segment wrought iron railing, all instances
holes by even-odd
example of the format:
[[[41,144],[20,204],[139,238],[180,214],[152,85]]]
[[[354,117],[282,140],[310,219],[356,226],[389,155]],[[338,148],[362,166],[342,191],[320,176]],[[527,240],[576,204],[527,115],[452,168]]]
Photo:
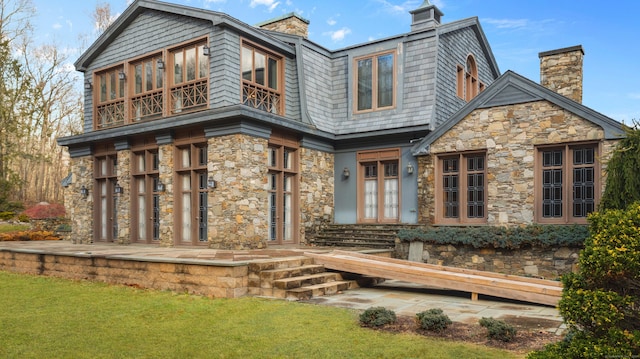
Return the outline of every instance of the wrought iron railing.
[[[282,114],[281,107],[281,95],[273,90],[248,82],[243,82],[243,104],[268,112],[276,114]]]

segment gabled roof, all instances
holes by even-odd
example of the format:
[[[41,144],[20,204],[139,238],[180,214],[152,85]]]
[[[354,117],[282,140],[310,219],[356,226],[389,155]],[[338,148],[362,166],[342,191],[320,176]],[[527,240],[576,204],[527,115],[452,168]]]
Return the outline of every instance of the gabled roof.
[[[485,90],[455,113],[435,130],[426,136],[411,149],[414,156],[429,154],[430,145],[473,111],[479,109],[545,100],[555,105],[599,126],[604,129],[605,139],[616,139],[624,136],[622,124],[594,110],[546,88],[510,70],[502,75]]]
[[[269,45],[284,55],[291,57],[296,53],[293,47],[269,35],[263,31],[240,21],[224,13],[180,5],[163,2],[155,0],[135,0],[79,58],[74,64],[77,70],[84,72],[92,61],[121,33],[135,20],[137,16],[146,10],[155,10],[204,20],[211,21],[213,26],[219,26],[232,28],[244,35]]]

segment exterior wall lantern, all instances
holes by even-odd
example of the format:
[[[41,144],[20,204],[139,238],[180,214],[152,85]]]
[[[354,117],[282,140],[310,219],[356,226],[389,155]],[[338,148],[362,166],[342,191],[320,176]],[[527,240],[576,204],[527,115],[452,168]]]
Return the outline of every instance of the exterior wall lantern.
[[[166,187],[164,183],[159,180],[158,181],[156,185],[156,191],[159,192],[164,192],[166,189]]]
[[[217,186],[217,182],[212,178],[214,177],[209,177],[207,181],[207,187],[210,189],[215,189]]]
[[[165,67],[164,61],[162,59],[158,59],[157,62],[157,68],[161,70],[163,70]]]
[[[90,79],[86,79],[84,83],[84,89],[87,90],[91,90],[92,88],[92,84]]]
[[[120,71],[118,75],[120,80],[126,80],[126,74],[122,71]]]
[[[349,168],[345,167],[343,170],[343,177],[345,178],[349,178],[350,176],[350,172]]]
[[[206,45],[203,48],[203,55],[206,56],[210,56],[210,47]]]
[[[410,163],[409,163],[406,168],[407,174],[409,174],[410,175],[414,173],[414,168],[412,164]]]
[[[117,182],[114,187],[114,194],[119,195],[123,193],[123,189]]]
[[[88,197],[89,191],[89,190],[83,185],[80,190],[80,195],[81,193],[82,198],[86,199]]]

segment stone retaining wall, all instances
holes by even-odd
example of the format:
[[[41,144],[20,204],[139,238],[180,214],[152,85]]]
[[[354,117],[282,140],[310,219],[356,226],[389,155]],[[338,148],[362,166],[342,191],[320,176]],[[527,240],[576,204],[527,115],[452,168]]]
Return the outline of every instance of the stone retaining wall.
[[[424,243],[422,255],[413,253],[417,258],[421,258],[424,263],[471,269],[524,276],[537,277],[547,279],[557,279],[563,274],[577,271],[578,255],[581,248],[562,247],[550,248],[533,248],[513,250],[488,248],[478,249],[468,246],[438,245]],[[396,258],[405,259],[410,258],[409,250],[410,244],[406,242],[396,243]]]
[[[156,261],[122,259],[81,253],[76,256],[41,253],[29,251],[4,251],[0,252],[0,270],[33,275],[44,275],[76,280],[87,280],[161,290],[167,290],[223,298],[234,298],[243,296],[248,293],[248,267],[247,263],[224,265],[201,264],[186,260],[178,262]]]

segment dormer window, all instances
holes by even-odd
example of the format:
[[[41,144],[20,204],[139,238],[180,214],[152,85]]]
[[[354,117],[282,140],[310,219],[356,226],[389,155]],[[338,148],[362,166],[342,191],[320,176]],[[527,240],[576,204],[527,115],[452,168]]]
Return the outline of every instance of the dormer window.
[[[282,57],[268,52],[249,43],[243,41],[241,53],[242,103],[249,106],[265,111],[276,114],[283,115],[283,98],[281,80],[282,72]]]
[[[123,71],[123,66],[117,66],[106,70],[98,72],[95,79],[96,87],[99,91],[95,99],[96,103],[95,115],[96,121],[95,125],[97,129],[105,128],[123,125],[125,121],[125,109],[124,105],[125,87],[125,80],[119,76]]]
[[[391,108],[395,105],[394,85],[395,79],[395,56],[393,52],[387,52],[370,56],[355,59],[355,92],[356,96],[355,103],[355,112],[373,111]]]
[[[461,64],[457,66],[457,94],[459,98],[469,101],[478,95],[478,93],[484,90],[485,85],[479,81],[477,65],[473,55],[468,55],[464,68]]]

